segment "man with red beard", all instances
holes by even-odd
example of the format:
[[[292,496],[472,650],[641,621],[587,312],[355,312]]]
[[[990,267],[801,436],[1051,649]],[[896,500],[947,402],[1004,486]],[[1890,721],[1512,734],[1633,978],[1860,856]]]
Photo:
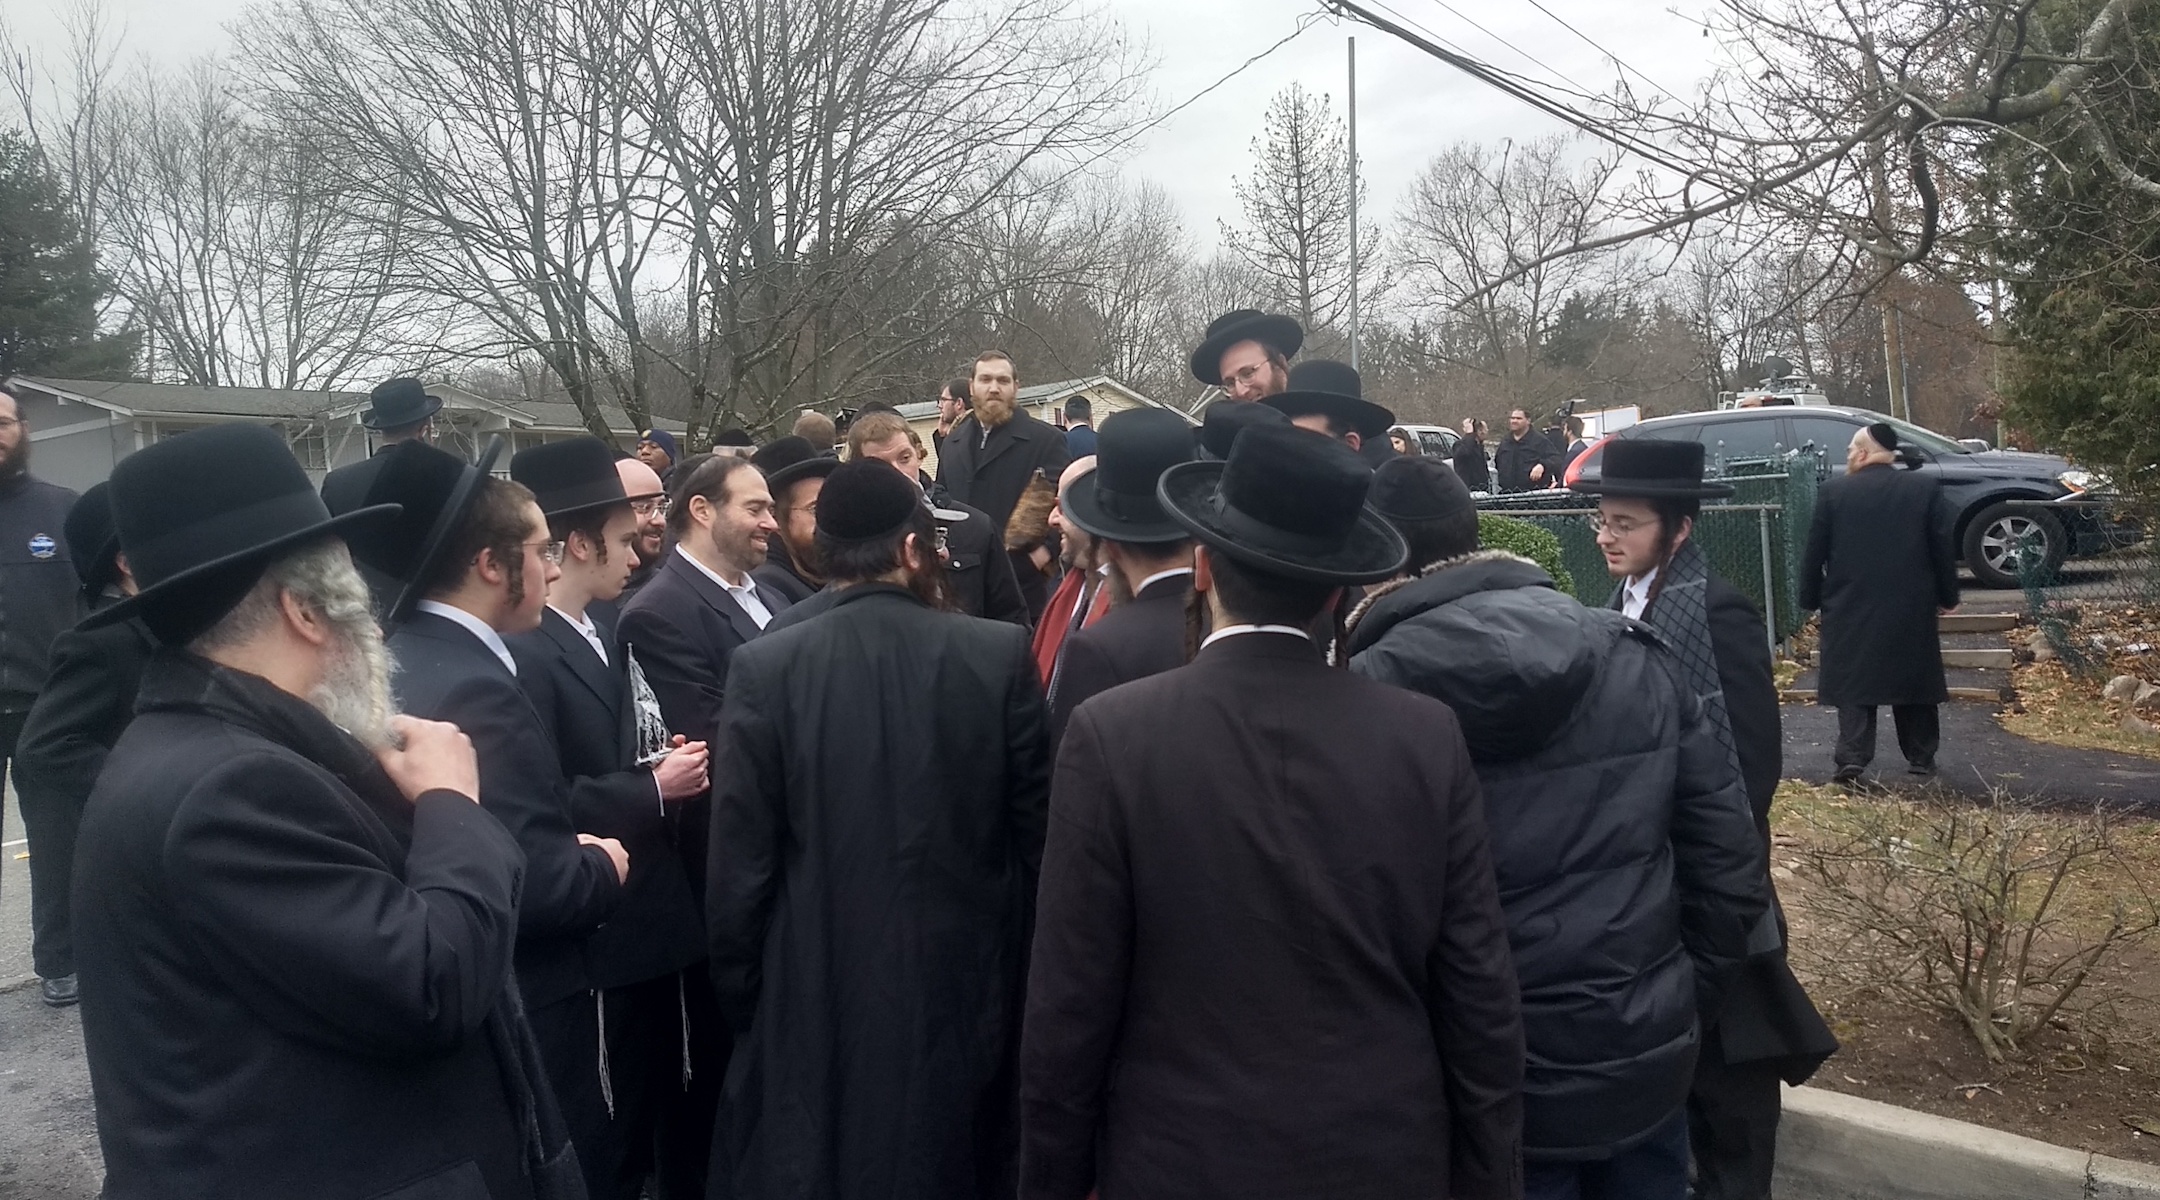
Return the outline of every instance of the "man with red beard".
[[[1063,434],[1019,407],[1017,370],[1010,355],[1001,350],[987,350],[977,357],[969,390],[972,413],[957,424],[940,448],[938,480],[956,501],[982,509],[1004,534],[1003,542],[1032,620],[1040,617],[1048,598],[1048,578],[1056,560],[1048,545],[1047,515],[1055,503],[1055,481],[1072,458]]]

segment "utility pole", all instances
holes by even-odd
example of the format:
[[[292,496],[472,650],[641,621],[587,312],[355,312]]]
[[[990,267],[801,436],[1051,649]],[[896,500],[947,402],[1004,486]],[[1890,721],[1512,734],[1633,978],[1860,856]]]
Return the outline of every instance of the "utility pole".
[[[1359,232],[1358,217],[1359,183],[1357,144],[1357,107],[1355,40],[1354,36],[1347,39],[1348,87],[1347,122],[1348,126],[1349,246],[1350,279],[1349,354],[1350,365],[1355,371],[1359,363]]]

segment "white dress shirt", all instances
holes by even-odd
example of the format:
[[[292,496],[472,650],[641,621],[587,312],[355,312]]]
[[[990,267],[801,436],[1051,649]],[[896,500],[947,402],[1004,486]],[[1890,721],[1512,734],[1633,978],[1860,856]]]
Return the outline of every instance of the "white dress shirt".
[[[1641,620],[1650,600],[1651,591],[1659,572],[1656,567],[1643,576],[1629,579],[1623,588],[1623,613],[1631,619]]]
[[[417,602],[416,611],[434,614],[454,622],[473,634],[498,658],[513,676],[517,675],[516,662],[499,633],[476,616],[458,607],[431,600],[424,599]]]
[[[701,562],[678,544],[675,550],[683,559],[727,592],[761,630],[772,620],[773,614],[757,595],[750,579],[746,575],[741,585],[731,583]]]
[[[1161,580],[1180,575],[1192,575],[1195,569],[1189,567],[1181,567],[1161,571],[1144,578],[1134,590],[1134,595],[1138,596],[1155,583]]]
[[[1233,624],[1210,633],[1201,644],[1201,650],[1220,640],[1235,636],[1259,633],[1292,635],[1311,642],[1311,634],[1306,630],[1286,625],[1266,624]]]

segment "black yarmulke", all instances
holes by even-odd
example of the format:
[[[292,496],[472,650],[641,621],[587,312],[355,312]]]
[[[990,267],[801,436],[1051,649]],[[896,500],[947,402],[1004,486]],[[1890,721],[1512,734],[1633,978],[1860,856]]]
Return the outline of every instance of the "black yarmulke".
[[[819,534],[841,542],[861,542],[891,535],[922,510],[923,498],[919,487],[884,461],[864,458],[839,465],[827,478],[818,499],[816,526]]]
[[[1468,489],[1452,468],[1438,459],[1421,457],[1399,457],[1389,460],[1376,469],[1368,499],[1369,506],[1382,515],[1393,520],[1422,521],[1438,520],[1462,512],[1475,510],[1475,503]]]
[[[1886,422],[1878,422],[1869,425],[1866,430],[1870,438],[1884,451],[1895,453],[1899,447],[1899,438],[1896,429]]]

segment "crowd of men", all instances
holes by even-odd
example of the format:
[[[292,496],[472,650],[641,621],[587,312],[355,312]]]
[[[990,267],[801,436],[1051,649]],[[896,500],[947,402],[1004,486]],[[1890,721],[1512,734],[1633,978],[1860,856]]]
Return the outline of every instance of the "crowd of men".
[[[630,457],[591,437],[465,459],[432,444],[438,401],[412,378],[378,386],[366,418],[379,452],[314,486],[273,430],[239,423],[181,435],[135,453],[65,513],[66,555],[94,611],[59,640],[30,722],[72,748],[18,768],[39,874],[39,973],[79,994],[110,1197],[645,1197],[1767,1197],[1782,1081],[1802,1081],[1836,1046],[1789,969],[1767,861],[1768,809],[1780,772],[1778,712],[1760,616],[1689,541],[1701,500],[1721,495],[1694,443],[1618,442],[1592,486],[1615,589],[1607,607],[1581,606],[1529,561],[1481,548],[1471,490],[1449,463],[1391,451],[1388,414],[1343,363],[1301,361],[1295,321],[1244,309],[1210,325],[1191,370],[1225,394],[1200,423],[1148,406],[1055,429],[1020,407],[1012,358],[990,350],[942,390],[935,477],[908,422],[877,408],[773,440],[684,456],[664,430],[645,430]],[[17,661],[23,592],[7,587],[0,686],[47,665]],[[27,453],[0,428],[7,487],[27,487]]]

